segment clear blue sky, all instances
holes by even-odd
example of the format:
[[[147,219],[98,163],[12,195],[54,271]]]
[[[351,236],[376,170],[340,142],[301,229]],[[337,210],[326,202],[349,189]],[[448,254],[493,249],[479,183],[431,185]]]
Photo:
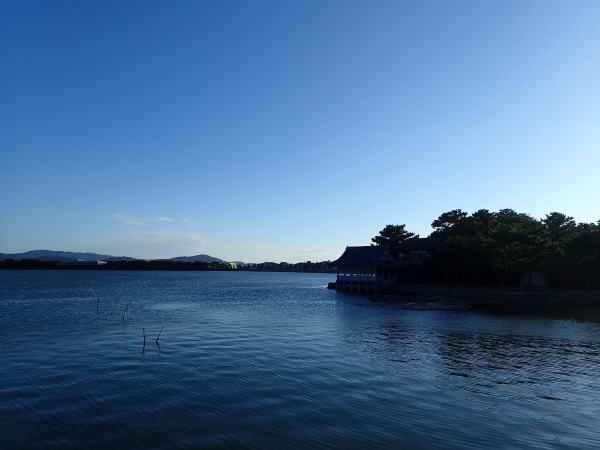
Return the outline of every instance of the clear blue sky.
[[[147,258],[163,258],[204,253],[227,260],[292,262],[336,259],[347,245],[366,245],[386,224],[406,224],[407,230],[428,236],[431,222],[445,211],[512,208],[541,219],[554,210],[573,216],[580,223],[600,220],[600,2],[571,0],[409,1],[277,1],[50,1],[4,0],[0,6],[0,252],[8,253],[39,249],[93,252]]]

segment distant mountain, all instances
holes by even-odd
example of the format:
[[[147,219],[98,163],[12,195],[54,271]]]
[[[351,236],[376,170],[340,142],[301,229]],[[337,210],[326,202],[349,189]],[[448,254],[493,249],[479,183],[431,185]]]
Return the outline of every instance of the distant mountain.
[[[41,250],[35,250],[22,253],[4,254],[0,252],[0,261],[8,259],[33,259],[45,261],[61,261],[65,262],[84,261],[133,261],[139,259],[123,256],[119,257],[108,255],[92,253],[83,253],[59,251]],[[214,262],[221,263],[225,263],[224,260],[207,255],[200,255],[185,257],[178,257],[169,259],[169,261],[190,262],[204,262],[209,263]]]
[[[219,263],[224,263],[227,261],[207,255],[202,254],[201,255],[191,256],[185,256],[177,257],[169,259],[169,261],[186,262],[197,262],[210,263],[214,262]]]
[[[0,254],[0,260],[3,260],[11,258],[16,259],[34,259],[46,261],[59,260],[59,261],[68,262],[81,260],[82,261],[94,261],[125,260],[132,260],[135,258],[121,257],[115,257],[115,256],[90,253],[67,252],[63,251],[37,250],[25,252],[24,253]]]

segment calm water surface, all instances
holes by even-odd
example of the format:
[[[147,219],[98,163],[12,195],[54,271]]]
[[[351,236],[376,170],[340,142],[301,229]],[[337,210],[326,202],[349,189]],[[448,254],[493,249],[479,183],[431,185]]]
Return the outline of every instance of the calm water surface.
[[[333,275],[300,273],[17,271],[0,271],[0,448],[209,448],[487,448],[600,448],[600,319],[592,316],[494,316],[471,312],[405,310],[398,304],[377,302],[325,289]],[[90,289],[101,295],[99,304]],[[164,325],[158,344],[154,342]]]

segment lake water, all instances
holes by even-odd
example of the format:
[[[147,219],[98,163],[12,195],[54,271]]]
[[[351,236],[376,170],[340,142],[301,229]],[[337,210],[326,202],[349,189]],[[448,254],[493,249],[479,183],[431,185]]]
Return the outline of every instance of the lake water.
[[[324,288],[335,275],[297,273],[191,272],[4,271],[0,271],[0,448],[416,448],[488,449],[493,448],[600,448],[600,318],[591,316],[495,316],[475,312],[406,310],[400,304],[377,302]]]

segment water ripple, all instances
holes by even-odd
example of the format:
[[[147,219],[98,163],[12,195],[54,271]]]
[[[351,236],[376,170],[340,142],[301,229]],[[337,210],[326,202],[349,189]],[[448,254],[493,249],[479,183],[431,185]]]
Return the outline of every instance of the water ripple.
[[[591,448],[600,446],[597,420],[600,410],[600,327],[596,321],[554,317],[495,317],[466,312],[410,311],[326,290],[327,275],[235,273],[122,273],[16,272],[0,286],[0,378],[0,448],[73,447],[98,448],[162,448],[166,447],[295,448]],[[99,306],[88,293],[91,285],[101,293]],[[146,332],[146,346],[143,353],[143,328]],[[124,321],[123,309],[132,301]],[[158,346],[154,341],[164,325]]]

